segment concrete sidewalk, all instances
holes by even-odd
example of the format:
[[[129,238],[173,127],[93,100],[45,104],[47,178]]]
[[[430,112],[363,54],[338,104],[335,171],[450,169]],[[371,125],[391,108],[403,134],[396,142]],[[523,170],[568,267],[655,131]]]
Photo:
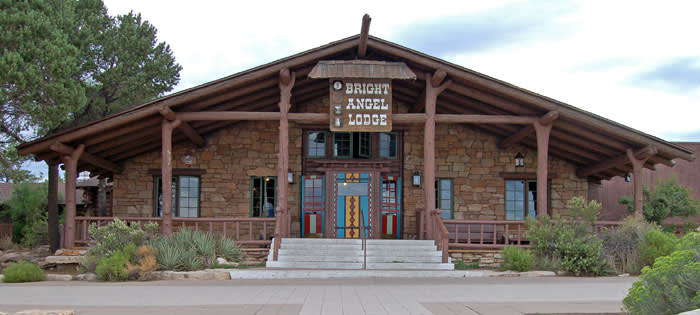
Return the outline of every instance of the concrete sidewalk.
[[[454,279],[345,279],[323,280],[240,280],[218,281],[167,281],[116,283],[48,282],[25,284],[0,284],[0,311],[9,312],[33,308],[50,309],[76,309],[79,314],[121,314],[125,312],[144,314],[511,314],[546,313],[619,313],[622,306],[621,302],[635,278],[557,278],[476,278]]]

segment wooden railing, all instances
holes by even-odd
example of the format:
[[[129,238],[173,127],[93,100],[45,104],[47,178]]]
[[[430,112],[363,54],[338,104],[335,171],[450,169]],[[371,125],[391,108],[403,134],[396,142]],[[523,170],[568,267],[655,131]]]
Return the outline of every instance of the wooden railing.
[[[243,245],[262,245],[266,246],[270,245],[273,231],[277,228],[275,226],[276,218],[237,218],[233,217],[223,218],[189,218],[173,217],[172,222],[174,231],[184,228],[189,228],[195,230],[208,232],[232,239],[236,244]],[[88,229],[91,224],[95,224],[99,226],[107,225],[113,221],[114,217],[76,217],[76,229],[75,242],[74,246],[87,246],[91,240],[88,233]],[[119,219],[128,223],[136,222],[142,227],[148,223],[161,223],[162,218],[156,217],[119,217]]]
[[[12,237],[13,233],[13,224],[11,223],[0,223],[0,239],[7,237]]]
[[[525,221],[507,220],[494,221],[490,220],[474,220],[452,219],[447,219],[443,222],[449,234],[449,247],[455,249],[499,249],[506,246],[529,247],[529,241],[526,236],[527,232]],[[598,233],[608,229],[614,229],[622,222],[612,221],[597,221],[594,227],[594,232]]]
[[[437,247],[442,253],[442,263],[447,263],[449,259],[449,241],[450,235],[441,216],[441,210],[437,209],[439,210],[434,210],[432,214],[433,218],[431,221],[432,223],[432,231],[434,235],[434,239]]]

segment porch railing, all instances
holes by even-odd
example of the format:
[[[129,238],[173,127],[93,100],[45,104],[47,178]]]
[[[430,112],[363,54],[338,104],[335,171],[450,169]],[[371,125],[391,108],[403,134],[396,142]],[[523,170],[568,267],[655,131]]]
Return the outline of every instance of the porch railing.
[[[238,218],[234,217],[218,218],[189,218],[173,217],[172,222],[174,231],[184,228],[189,228],[194,230],[203,231],[229,238],[239,245],[257,245],[268,246],[270,245],[273,233],[276,228],[276,218]],[[88,233],[88,229],[91,224],[95,224],[98,226],[106,225],[113,221],[114,217],[91,217],[81,216],[75,218],[76,224],[76,232],[74,246],[87,246],[91,240]],[[118,217],[119,219],[128,223],[135,222],[142,227],[148,223],[161,223],[162,218],[158,217]]]
[[[432,224],[432,228],[431,230],[434,235],[434,239],[438,250],[442,252],[442,263],[447,263],[449,259],[449,239],[450,235],[448,230],[441,215],[441,210],[437,209],[431,214],[433,217]]]
[[[506,246],[529,247],[529,241],[527,238],[527,228],[524,221],[520,220],[499,220],[501,221],[482,220],[444,219],[444,223],[449,234],[449,247],[452,249],[499,249]],[[594,227],[594,232],[599,233],[607,229],[614,229],[622,222],[614,221],[597,221]]]

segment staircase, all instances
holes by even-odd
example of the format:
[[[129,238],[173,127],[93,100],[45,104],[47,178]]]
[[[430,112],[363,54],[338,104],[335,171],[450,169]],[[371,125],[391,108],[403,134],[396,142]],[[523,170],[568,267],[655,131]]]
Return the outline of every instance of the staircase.
[[[380,270],[454,270],[454,265],[450,262],[442,264],[442,256],[432,240],[394,240],[370,239],[366,240],[366,249],[363,248],[361,239],[327,239],[305,238],[283,238],[278,253],[278,261],[272,261],[273,251],[271,247],[266,266],[270,268],[299,269],[357,269]]]

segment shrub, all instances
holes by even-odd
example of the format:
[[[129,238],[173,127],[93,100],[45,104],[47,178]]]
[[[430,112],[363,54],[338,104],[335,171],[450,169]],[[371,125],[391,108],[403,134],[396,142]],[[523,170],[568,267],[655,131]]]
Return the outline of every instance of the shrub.
[[[138,279],[147,273],[158,269],[158,264],[156,258],[156,250],[150,246],[142,245],[135,250],[132,261],[127,260],[126,265],[127,273],[129,279]]]
[[[26,225],[24,229],[24,235],[22,239],[22,246],[29,248],[33,248],[39,245],[43,245],[48,244],[49,240],[48,227],[48,223],[46,215],[41,215],[38,219],[30,224]]]
[[[686,188],[677,184],[676,178],[672,178],[667,181],[660,180],[651,192],[646,186],[643,190],[643,214],[646,220],[656,223],[660,225],[666,217],[677,216],[687,217],[696,215],[700,209],[700,202],[692,198],[690,191]],[[633,199],[630,197],[623,197],[618,201],[626,206],[630,212],[634,212]]]
[[[3,281],[7,283],[29,282],[42,281],[46,278],[45,277],[43,271],[37,266],[29,262],[25,261],[20,261],[9,266],[2,271],[4,276]]]
[[[157,261],[162,269],[171,270],[180,270],[184,271],[199,270],[210,267],[214,264],[217,256],[233,261],[239,260],[240,254],[240,248],[231,241],[211,234],[198,231],[193,231],[189,229],[182,229],[169,236],[156,239],[151,244],[157,251],[156,257]]]
[[[106,281],[127,281],[128,275],[126,265],[128,261],[127,256],[124,252],[118,250],[113,252],[108,256],[101,258],[98,263],[96,269],[96,273],[99,279]]]
[[[658,229],[657,225],[629,215],[617,228],[604,231],[599,235],[603,241],[603,246],[602,251],[607,260],[610,267],[614,269],[617,273],[624,273],[639,274],[643,265],[643,261],[639,249],[639,245],[649,231]]]
[[[25,244],[25,239],[26,235],[32,233],[33,227],[35,223],[45,217],[47,202],[47,196],[48,192],[46,184],[36,184],[35,183],[20,183],[14,186],[11,197],[4,202],[6,209],[0,212],[0,216],[8,216],[13,224],[13,241],[17,244]]]
[[[551,268],[558,267],[562,270],[569,271],[577,275],[599,275],[607,273],[607,263],[602,255],[602,242],[593,232],[596,219],[600,211],[600,204],[592,200],[587,205],[582,197],[574,197],[569,202],[570,214],[571,218],[565,221],[557,217],[554,221],[546,215],[541,215],[536,219],[527,218],[526,223],[528,229],[527,236],[536,255],[538,264]]]
[[[628,311],[632,314],[675,314],[700,308],[700,250],[678,250],[667,256],[660,257],[654,262],[653,267],[644,267],[639,280],[635,282],[623,302]]]
[[[684,236],[679,242],[679,250],[689,250],[700,251],[700,232],[696,232],[692,233],[689,233]]]
[[[115,251],[124,249],[127,245],[132,244],[138,246],[145,244],[148,240],[152,239],[158,228],[158,224],[154,223],[145,224],[145,230],[140,227],[135,221],[129,224],[115,217],[113,222],[104,226],[98,227],[94,224],[90,225],[88,231],[90,236],[96,242],[88,249],[88,255],[92,255],[100,257],[108,255]]]
[[[678,246],[678,239],[672,234],[663,232],[656,230],[649,230],[639,244],[639,248],[643,264],[650,267],[658,257],[665,256],[676,250]]]
[[[502,249],[501,254],[503,260],[501,264],[501,270],[510,270],[522,272],[529,271],[533,268],[535,264],[535,260],[533,256],[530,251],[523,248],[511,246],[507,246]]]
[[[6,235],[8,236],[0,237],[0,250],[4,250],[11,249],[15,247],[15,245],[12,240],[12,236],[10,235]]]
[[[463,261],[465,260],[459,259],[454,263],[455,270],[464,270],[477,269],[479,268],[479,264],[477,262],[473,262],[468,264]]]

